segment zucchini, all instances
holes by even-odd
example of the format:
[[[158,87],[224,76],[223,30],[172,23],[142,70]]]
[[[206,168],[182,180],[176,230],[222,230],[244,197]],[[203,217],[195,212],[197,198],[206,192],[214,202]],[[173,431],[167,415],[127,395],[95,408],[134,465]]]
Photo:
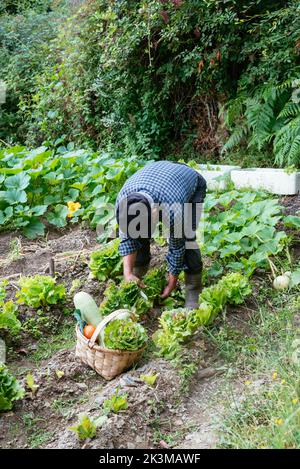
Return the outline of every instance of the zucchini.
[[[78,292],[74,297],[73,301],[74,301],[75,308],[79,310],[81,314],[82,319],[88,324],[96,326],[99,324],[102,318],[99,308],[93,298],[88,293],[84,292]]]

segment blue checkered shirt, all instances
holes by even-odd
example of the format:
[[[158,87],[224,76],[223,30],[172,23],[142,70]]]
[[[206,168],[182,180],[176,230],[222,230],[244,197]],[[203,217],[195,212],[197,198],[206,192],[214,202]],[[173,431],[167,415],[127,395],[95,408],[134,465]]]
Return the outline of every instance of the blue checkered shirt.
[[[150,163],[139,170],[127,180],[120,192],[116,202],[116,207],[120,203],[121,199],[132,193],[142,191],[150,195],[155,204],[184,204],[190,202],[203,202],[206,190],[206,184],[204,179],[193,169],[183,164],[176,163],[165,161]],[[168,271],[177,277],[184,268],[185,239],[181,239],[172,235],[172,228],[169,240],[169,250],[166,258],[168,265]],[[119,247],[120,256],[125,256],[137,251],[141,248],[141,242],[137,239],[132,239],[121,234],[121,241]],[[176,218],[176,213],[173,218],[173,225]]]

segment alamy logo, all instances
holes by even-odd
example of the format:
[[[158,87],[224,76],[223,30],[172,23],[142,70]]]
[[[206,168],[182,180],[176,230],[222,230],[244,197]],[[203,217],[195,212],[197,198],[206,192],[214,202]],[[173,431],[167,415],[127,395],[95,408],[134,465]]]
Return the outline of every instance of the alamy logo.
[[[2,80],[0,80],[0,104],[4,104],[6,101],[6,95],[7,87],[6,83]]]

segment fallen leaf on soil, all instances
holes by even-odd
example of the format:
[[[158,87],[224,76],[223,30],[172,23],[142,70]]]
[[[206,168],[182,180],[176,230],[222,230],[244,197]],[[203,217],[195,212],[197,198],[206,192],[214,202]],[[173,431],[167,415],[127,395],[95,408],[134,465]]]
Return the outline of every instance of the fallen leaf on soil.
[[[141,374],[140,377],[140,379],[148,385],[153,387],[158,377],[158,374],[151,374],[145,375],[147,374]]]
[[[58,379],[60,379],[65,375],[64,371],[60,370],[55,370],[56,375]]]

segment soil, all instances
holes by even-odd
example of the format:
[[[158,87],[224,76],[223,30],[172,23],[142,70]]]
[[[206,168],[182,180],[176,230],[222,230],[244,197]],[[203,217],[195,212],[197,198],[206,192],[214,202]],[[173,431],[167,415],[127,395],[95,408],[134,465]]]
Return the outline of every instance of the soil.
[[[297,195],[293,196],[286,196],[282,198],[281,198],[280,202],[285,208],[286,215],[295,215],[300,212],[300,195]]]

